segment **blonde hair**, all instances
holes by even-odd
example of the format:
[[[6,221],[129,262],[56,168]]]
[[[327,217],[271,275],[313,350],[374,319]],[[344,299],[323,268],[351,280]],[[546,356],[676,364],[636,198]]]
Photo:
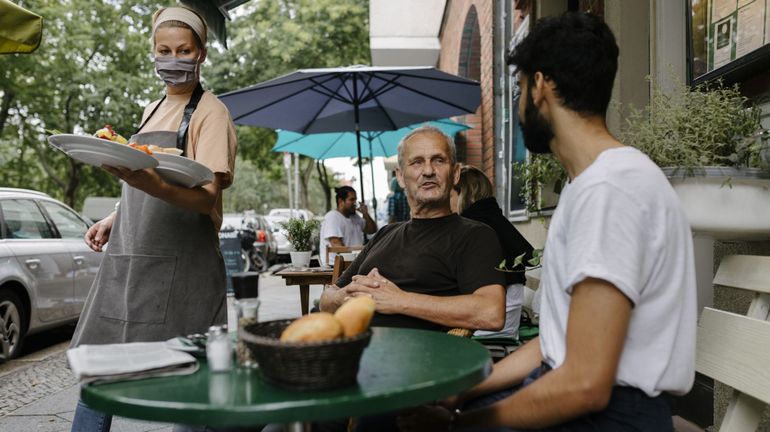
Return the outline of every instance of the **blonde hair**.
[[[466,209],[479,200],[491,197],[494,197],[494,189],[492,184],[488,177],[482,171],[475,167],[470,165],[465,165],[460,168],[460,177],[458,183],[454,186],[454,190],[458,193],[457,203],[458,209],[458,213],[462,213]]]

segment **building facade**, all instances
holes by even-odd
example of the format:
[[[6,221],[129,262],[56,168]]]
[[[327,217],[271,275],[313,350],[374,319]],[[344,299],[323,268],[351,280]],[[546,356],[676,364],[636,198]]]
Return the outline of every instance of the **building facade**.
[[[630,107],[644,108],[649,103],[653,82],[665,90],[679,83],[694,84],[719,77],[729,84],[737,83],[745,95],[762,108],[764,128],[770,127],[770,18],[770,1],[667,0],[370,0],[370,20],[373,64],[382,66],[413,65],[435,66],[441,70],[479,81],[481,88],[481,103],[476,113],[457,118],[474,128],[456,137],[460,161],[480,167],[494,181],[498,201],[511,220],[535,247],[544,246],[550,211],[531,212],[526,199],[521,197],[521,183],[514,174],[514,163],[528,163],[529,158],[517,129],[518,92],[514,71],[505,64],[507,53],[527,34],[529,27],[540,17],[558,15],[566,11],[588,11],[603,17],[615,34],[620,50],[619,67],[607,120],[610,131],[617,134],[624,123]],[[718,239],[696,233],[694,239],[698,277],[699,307],[711,306],[744,314],[750,298],[713,286],[712,280],[716,267],[723,256],[731,254],[770,255],[768,236],[740,240]],[[728,391],[699,376],[690,398],[678,402],[679,411],[704,427],[719,421],[726,407]],[[762,427],[769,428],[766,418]]]

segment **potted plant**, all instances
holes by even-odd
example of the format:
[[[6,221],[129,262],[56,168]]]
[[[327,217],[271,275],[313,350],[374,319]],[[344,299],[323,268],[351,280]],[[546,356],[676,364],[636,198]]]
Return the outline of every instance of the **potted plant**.
[[[521,183],[520,196],[526,201],[527,209],[530,213],[537,213],[554,209],[557,205],[560,193],[567,176],[563,168],[552,154],[530,154],[529,163],[519,162],[513,164],[514,175]]]
[[[319,228],[320,222],[314,219],[291,218],[285,222],[281,222],[281,226],[286,229],[288,239],[291,244],[293,249],[290,253],[292,266],[296,268],[301,268],[308,267],[310,260],[315,232]]]
[[[647,154],[666,173],[680,198],[693,230],[718,238],[736,238],[770,233],[770,178],[768,154],[768,133],[761,130],[759,108],[751,106],[736,86],[726,86],[719,82],[689,88],[682,83],[669,92],[665,92],[657,85],[653,84],[650,104],[642,110],[632,108],[621,137],[624,143],[635,146]]]

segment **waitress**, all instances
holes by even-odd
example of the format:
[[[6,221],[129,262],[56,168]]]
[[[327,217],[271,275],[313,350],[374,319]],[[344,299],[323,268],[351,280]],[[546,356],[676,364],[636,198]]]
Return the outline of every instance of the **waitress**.
[[[159,9],[153,16],[153,52],[156,72],[166,84],[166,96],[146,107],[140,127],[130,141],[182,149],[184,155],[208,167],[214,174],[214,182],[200,187],[188,188],[166,183],[153,168],[133,171],[119,167],[103,167],[124,181],[121,199],[116,211],[90,228],[85,236],[86,243],[98,253],[109,239],[109,251],[104,257],[80,318],[71,346],[146,341],[162,341],[180,335],[205,332],[209,326],[226,323],[226,290],[225,270],[217,235],[222,219],[222,190],[232,185],[236,147],[235,129],[227,108],[211,93],[202,89],[199,76],[200,66],[206,57],[207,27],[202,18],[189,9],[178,7]],[[112,416],[89,409],[81,400],[76,408],[72,431],[109,431]]]

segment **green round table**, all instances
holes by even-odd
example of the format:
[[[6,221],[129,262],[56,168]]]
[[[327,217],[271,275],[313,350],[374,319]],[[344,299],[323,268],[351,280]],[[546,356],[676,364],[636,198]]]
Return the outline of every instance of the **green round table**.
[[[146,420],[197,425],[230,426],[307,422],[368,415],[393,411],[439,400],[467,389],[482,381],[492,371],[488,350],[472,340],[437,332],[394,328],[373,328],[373,337],[363,355],[358,376],[358,385],[332,391],[287,391],[265,384],[258,371],[237,367],[226,373],[210,373],[204,360],[197,372],[191,375],[155,378],[89,385],[81,389],[81,399],[93,409],[121,416]]]

